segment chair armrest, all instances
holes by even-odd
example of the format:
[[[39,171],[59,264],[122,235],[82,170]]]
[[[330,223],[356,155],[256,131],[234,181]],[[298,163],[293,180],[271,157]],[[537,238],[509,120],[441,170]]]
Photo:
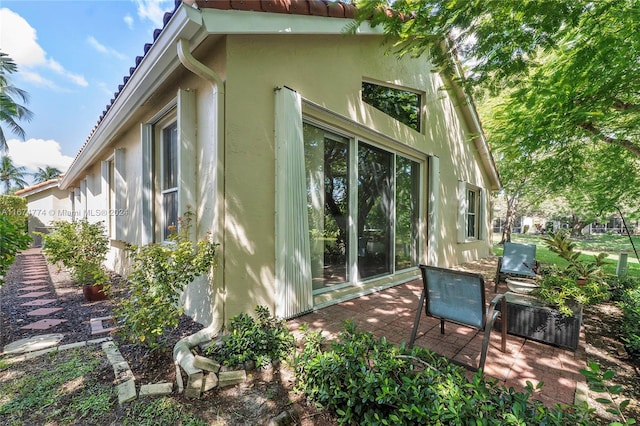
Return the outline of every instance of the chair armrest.
[[[505,299],[505,294],[497,294],[492,300],[490,304],[488,310],[489,308],[488,312],[490,312],[494,310],[498,302],[501,302],[502,299]]]

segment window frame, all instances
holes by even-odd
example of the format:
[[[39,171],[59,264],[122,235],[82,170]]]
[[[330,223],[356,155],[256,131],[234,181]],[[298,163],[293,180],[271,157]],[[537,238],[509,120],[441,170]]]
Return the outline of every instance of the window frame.
[[[403,86],[379,81],[372,79],[363,78],[361,84],[360,95],[360,99],[364,104],[376,109],[394,120],[423,135],[425,118],[425,106],[426,92]],[[417,128],[397,118],[371,103],[367,102],[364,98],[364,85],[366,84],[374,85],[376,86],[402,92],[406,92],[414,94],[418,97],[417,124]]]
[[[327,133],[346,138],[349,144],[348,156],[349,179],[348,243],[349,247],[347,262],[348,269],[346,282],[312,290],[313,294],[317,295],[368,282],[391,277],[412,270],[411,267],[397,269],[395,260],[396,256],[395,240],[396,236],[396,216],[397,212],[396,187],[397,179],[395,175],[398,156],[418,164],[418,187],[416,191],[419,198],[417,202],[416,249],[416,262],[420,263],[426,238],[419,230],[423,229],[426,198],[425,189],[425,184],[428,156],[393,139],[386,137],[381,142],[379,133],[360,126],[356,128],[341,128],[315,117],[307,112],[303,114],[303,124],[313,126],[322,130]],[[362,143],[391,154],[392,189],[394,196],[392,201],[390,241],[390,272],[362,278],[358,267],[358,232],[357,228],[358,196],[358,153]]]
[[[178,128],[177,111],[173,109],[153,124],[153,190],[155,218],[155,241],[166,242],[170,233],[168,230],[170,226],[178,226],[177,220],[179,216],[180,176],[180,167],[178,139]],[[175,186],[165,187],[166,177],[167,152],[166,147],[166,139],[167,131],[175,131],[175,145],[174,153],[176,158],[172,162],[175,168],[173,177]],[[174,193],[175,195],[173,203],[175,212],[175,223],[171,224],[167,224],[165,197]]]

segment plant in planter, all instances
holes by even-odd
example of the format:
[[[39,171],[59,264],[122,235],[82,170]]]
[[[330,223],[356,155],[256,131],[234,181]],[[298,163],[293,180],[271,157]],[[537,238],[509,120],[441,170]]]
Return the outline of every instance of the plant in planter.
[[[581,306],[598,303],[608,298],[609,295],[607,283],[602,279],[589,279],[586,283],[582,285],[577,282],[575,277],[558,268],[549,268],[545,273],[538,278],[539,287],[531,293],[541,300],[558,309],[558,311],[567,316],[573,315],[575,309],[580,309]]]
[[[105,298],[108,290],[109,276],[103,265],[109,248],[109,242],[103,222],[90,223],[86,219],[73,222],[59,221],[54,222],[52,231],[47,234],[42,234],[44,245],[43,251],[48,261],[54,264],[63,265],[69,272],[75,282],[83,286],[83,291],[87,300],[100,300]]]
[[[119,331],[125,340],[145,345],[154,350],[162,347],[162,337],[166,329],[177,327],[180,315],[184,312],[184,307],[180,305],[180,297],[185,286],[201,275],[208,272],[214,263],[215,251],[217,244],[210,241],[209,235],[201,241],[194,242],[188,237],[193,213],[188,210],[179,221],[178,229],[172,234],[167,242],[130,247],[131,270],[127,278],[130,295],[119,299],[114,311],[119,326]]]
[[[582,252],[575,250],[576,244],[571,241],[567,232],[560,231],[555,233],[550,232],[548,237],[542,238],[549,249],[557,254],[569,263],[566,269],[567,273],[576,279],[579,284],[584,284],[589,281],[600,280],[604,278],[602,267],[606,262],[607,254],[603,253],[593,256],[593,260],[587,261],[581,258]]]

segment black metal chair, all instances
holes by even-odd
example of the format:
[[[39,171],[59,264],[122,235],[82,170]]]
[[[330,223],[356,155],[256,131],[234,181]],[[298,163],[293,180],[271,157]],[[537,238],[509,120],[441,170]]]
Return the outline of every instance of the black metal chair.
[[[444,334],[445,321],[452,322],[479,329],[484,331],[483,341],[480,360],[478,369],[483,369],[486,359],[486,355],[490,339],[490,334],[497,316],[501,315],[501,351],[506,352],[507,327],[506,320],[507,304],[503,293],[494,297],[488,309],[485,305],[485,283],[482,275],[478,274],[424,265],[419,265],[423,280],[423,290],[419,302],[409,344],[409,348],[413,347],[415,341],[424,303],[425,315],[441,319],[440,333]],[[501,304],[500,310],[496,309],[497,303]],[[475,371],[474,367],[466,365],[465,366]]]

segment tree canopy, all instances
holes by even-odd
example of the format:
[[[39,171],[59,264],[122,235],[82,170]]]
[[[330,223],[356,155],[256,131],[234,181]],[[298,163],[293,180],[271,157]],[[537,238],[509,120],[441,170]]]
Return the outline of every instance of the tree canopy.
[[[43,183],[61,176],[62,172],[58,168],[50,166],[46,166],[43,168],[39,167],[37,171],[33,175],[35,183]]]
[[[0,182],[4,187],[4,193],[9,194],[14,187],[21,189],[25,187],[28,183],[23,179],[27,176],[26,168],[22,166],[16,166],[10,156],[0,156]]]
[[[11,132],[24,139],[25,133],[17,121],[24,120],[29,121],[34,114],[19,102],[28,103],[29,97],[27,92],[13,85],[10,79],[10,75],[17,72],[18,68],[16,63],[6,54],[0,51],[0,124],[7,125]],[[5,153],[8,149],[6,137],[1,125],[0,127],[0,153]]]
[[[468,68],[465,79],[458,81],[471,90],[481,105],[480,114],[499,167],[506,193],[523,190],[535,199],[545,194],[564,195],[569,202],[582,209],[593,211],[617,205],[636,207],[640,188],[640,70],[640,6],[636,0],[445,0],[357,0],[359,22],[368,18],[373,25],[382,25],[397,54],[414,55],[428,53],[444,72],[452,65],[451,56],[458,54]]]

